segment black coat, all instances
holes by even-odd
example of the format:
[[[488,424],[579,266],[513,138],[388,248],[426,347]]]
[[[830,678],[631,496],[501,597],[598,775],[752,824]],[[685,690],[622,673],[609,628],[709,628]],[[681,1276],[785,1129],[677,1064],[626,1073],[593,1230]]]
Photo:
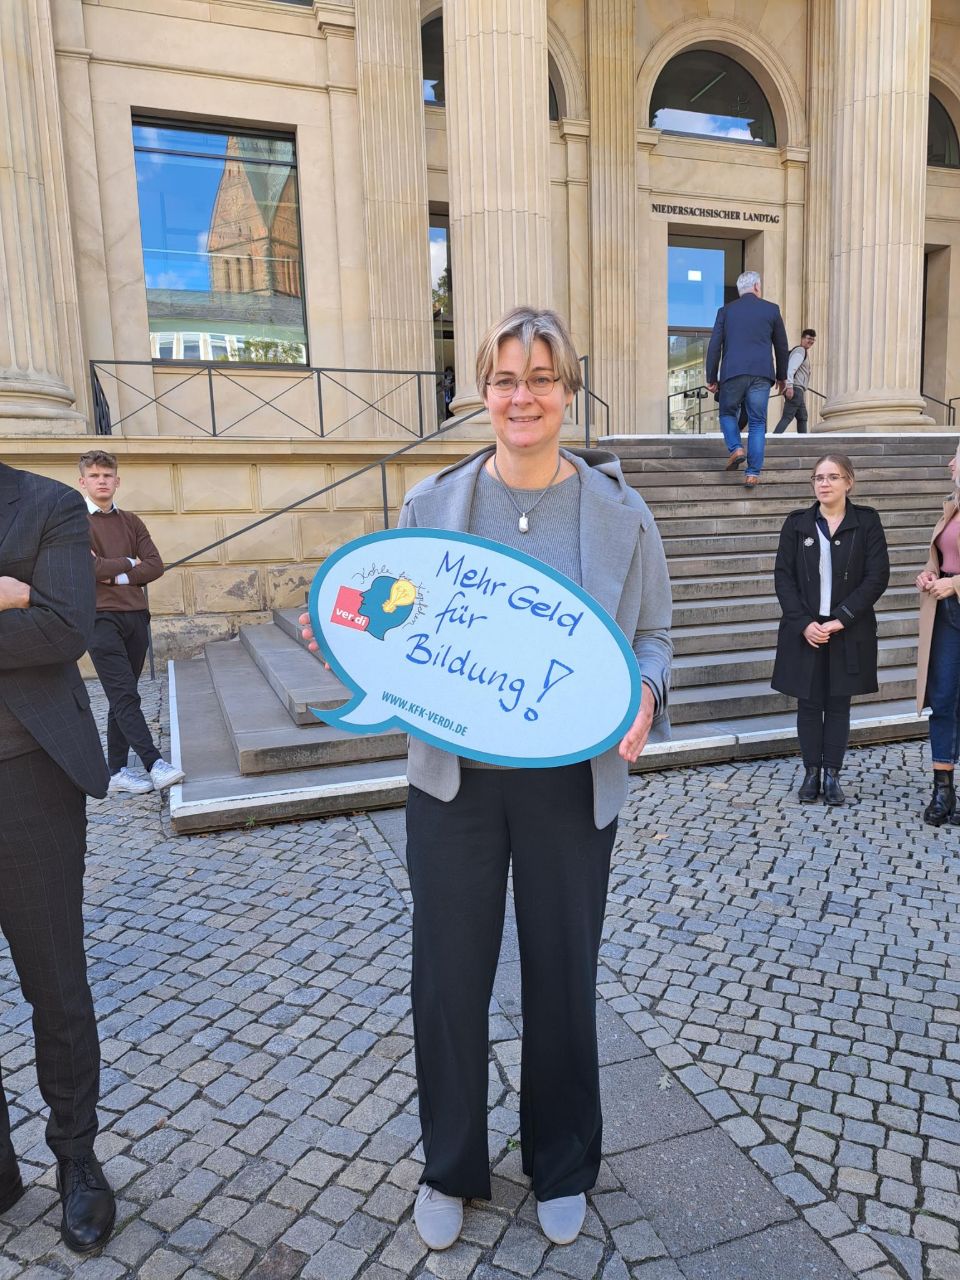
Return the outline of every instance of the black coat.
[[[830,618],[840,619],[845,628],[831,637],[828,649],[831,694],[852,695],[875,692],[878,688],[876,621],[873,607],[886,588],[889,578],[889,560],[884,532],[877,511],[848,501],[844,519],[831,539],[832,590]],[[783,613],[779,629],[772,685],[777,691],[799,698],[811,697],[816,651],[802,635],[806,626],[820,617],[820,548],[816,524],[819,504],[815,502],[811,507],[789,514],[781,532],[774,573],[776,591]]]
[[[0,464],[0,575],[8,575],[31,585],[29,608],[0,610],[0,691],[8,707],[40,745],[82,791],[97,797],[105,796],[109,777],[86,687],[76,665],[92,635],[95,612],[95,588],[87,508],[82,496],[59,482]]]

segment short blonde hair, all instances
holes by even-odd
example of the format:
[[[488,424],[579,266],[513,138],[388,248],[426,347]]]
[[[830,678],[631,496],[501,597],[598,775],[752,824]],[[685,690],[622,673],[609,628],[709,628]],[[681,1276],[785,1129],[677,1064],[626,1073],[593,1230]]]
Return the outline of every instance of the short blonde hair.
[[[568,328],[559,314],[551,309],[538,309],[528,306],[518,306],[508,312],[488,329],[480,341],[476,364],[477,388],[485,400],[487,383],[494,369],[501,343],[515,337],[523,346],[528,368],[532,358],[532,345],[537,338],[543,340],[551,351],[554,370],[568,393],[576,394],[582,386],[581,368]]]

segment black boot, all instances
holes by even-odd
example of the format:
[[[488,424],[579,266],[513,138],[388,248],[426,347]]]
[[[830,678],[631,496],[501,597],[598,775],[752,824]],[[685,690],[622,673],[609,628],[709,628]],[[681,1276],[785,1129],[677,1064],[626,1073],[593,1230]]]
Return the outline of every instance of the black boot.
[[[7,1211],[24,1195],[24,1189],[16,1159],[12,1154],[10,1160],[0,1164],[0,1213]]]
[[[954,771],[946,769],[935,769],[934,774],[933,791],[931,799],[923,814],[923,821],[929,825],[939,826],[951,818],[955,810]]]
[[[61,1227],[61,1238],[68,1248],[77,1253],[88,1254],[99,1248],[108,1238],[113,1228],[116,1212],[114,1195],[95,1155],[91,1151],[81,1156],[60,1158],[58,1162],[57,1183],[63,1208]]]
[[[823,771],[823,796],[825,804],[836,806],[845,804],[845,797],[839,783],[838,770],[833,768],[825,767]]]
[[[820,769],[815,767],[806,767],[803,781],[798,792],[798,799],[804,803],[812,803],[819,797],[821,784]]]

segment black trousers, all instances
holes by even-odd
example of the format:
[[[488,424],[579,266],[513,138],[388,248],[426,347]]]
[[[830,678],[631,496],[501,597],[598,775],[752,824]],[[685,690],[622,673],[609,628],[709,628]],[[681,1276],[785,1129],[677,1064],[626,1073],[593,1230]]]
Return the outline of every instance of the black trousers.
[[[99,1094],[100,1051],[84,954],[82,903],[86,837],[85,796],[45,752],[39,750],[0,762],[0,930],[7,941],[24,997],[33,1008],[36,1066],[40,1091],[50,1111],[46,1134],[48,1144],[57,1157],[89,1152],[97,1131],[96,1105]],[[8,1109],[0,1077],[0,1169],[12,1158]]]
[[[796,430],[798,434],[804,434],[808,432],[808,419],[804,389],[794,386],[794,396],[789,399],[785,398],[781,417],[774,429],[775,434],[785,433],[791,422],[796,418]]]
[[[90,653],[95,669],[107,696],[109,707],[107,730],[107,763],[112,774],[127,766],[129,749],[133,750],[148,771],[160,757],[142,712],[138,684],[148,649],[149,612],[141,611],[102,611],[97,613]]]
[[[488,1199],[491,1193],[487,1131],[489,1007],[500,948],[511,854],[521,963],[523,1028],[520,1111],[522,1163],[539,1200],[577,1194],[594,1186],[600,1165],[602,1132],[596,1024],[596,974],[616,821],[599,832],[594,825],[591,768],[587,763],[553,769],[492,770],[463,768],[460,792],[452,802],[442,803],[411,785],[407,808],[407,859],[414,904],[412,997],[419,1101],[425,1159],[422,1181],[449,1195]]]
[[[834,695],[830,693],[829,642],[816,650],[814,673],[810,699],[798,699],[797,731],[804,765],[809,768],[841,768],[848,742],[850,725],[850,696]]]

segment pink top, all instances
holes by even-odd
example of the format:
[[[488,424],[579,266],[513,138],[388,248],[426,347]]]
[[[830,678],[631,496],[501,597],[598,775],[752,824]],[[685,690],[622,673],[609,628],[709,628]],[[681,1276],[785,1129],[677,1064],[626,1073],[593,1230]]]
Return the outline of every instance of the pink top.
[[[960,574],[960,511],[958,511],[937,537],[936,545],[940,554],[941,564],[941,572],[946,575],[955,576]]]

